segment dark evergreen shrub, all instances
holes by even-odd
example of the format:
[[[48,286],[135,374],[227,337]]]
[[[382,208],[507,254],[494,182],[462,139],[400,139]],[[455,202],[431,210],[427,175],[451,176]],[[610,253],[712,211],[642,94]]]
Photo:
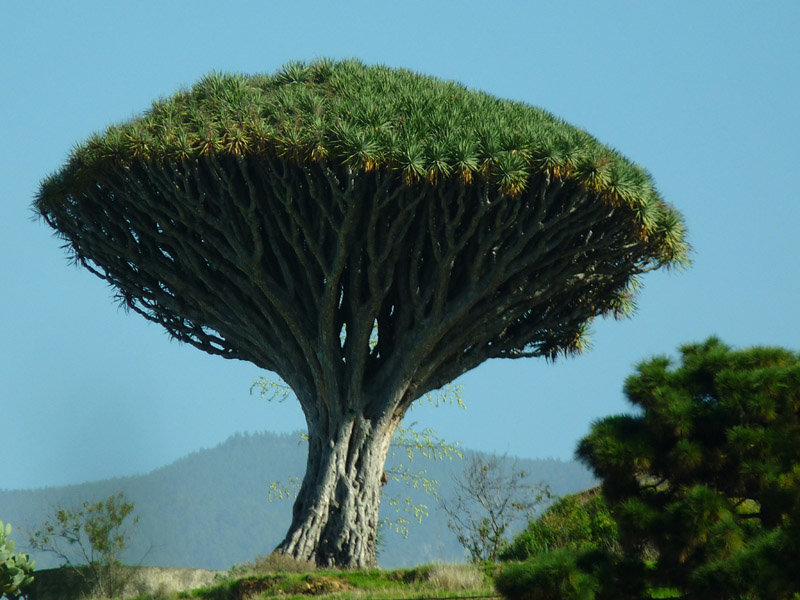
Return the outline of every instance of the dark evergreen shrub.
[[[637,373],[626,381],[625,392],[640,414],[612,416],[599,422],[581,443],[577,453],[603,481],[603,492],[618,523],[620,544],[625,556],[649,567],[640,571],[648,588],[672,588],[678,598],[770,600],[800,598],[800,392],[800,355],[782,348],[757,347],[735,351],[714,337],[703,343],[681,347],[682,364],[676,368],[668,357],[658,357],[638,365]]]
[[[501,567],[495,575],[495,588],[509,600],[617,600],[621,598],[643,598],[645,591],[641,584],[641,566],[618,555],[604,550],[587,547],[582,550],[562,549],[544,552],[533,556],[523,562],[510,562]]]

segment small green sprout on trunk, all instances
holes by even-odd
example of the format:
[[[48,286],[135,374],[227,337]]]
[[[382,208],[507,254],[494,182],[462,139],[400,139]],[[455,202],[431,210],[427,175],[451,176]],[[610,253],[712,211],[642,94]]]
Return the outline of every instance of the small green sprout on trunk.
[[[531,482],[527,473],[517,467],[517,463],[502,457],[475,455],[466,464],[462,474],[455,479],[455,489],[452,497],[442,501],[442,507],[449,517],[448,525],[469,555],[473,563],[496,562],[499,556],[509,545],[508,537],[515,526],[523,524],[530,520],[538,507],[552,497],[547,484]]]

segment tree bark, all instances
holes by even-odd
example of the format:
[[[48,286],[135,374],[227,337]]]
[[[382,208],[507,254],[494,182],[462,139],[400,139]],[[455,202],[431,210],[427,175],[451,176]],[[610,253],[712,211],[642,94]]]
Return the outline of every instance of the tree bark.
[[[377,421],[356,413],[344,414],[337,412],[329,414],[328,422],[323,426],[309,419],[307,466],[304,479],[294,505],[292,523],[285,538],[277,548],[278,552],[325,567],[372,568],[377,566],[376,546],[383,470],[390,442],[401,419],[394,417]]]

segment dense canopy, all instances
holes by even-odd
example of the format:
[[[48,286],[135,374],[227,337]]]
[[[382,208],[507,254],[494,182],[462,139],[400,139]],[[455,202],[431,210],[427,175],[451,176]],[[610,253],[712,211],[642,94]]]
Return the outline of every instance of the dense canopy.
[[[45,181],[35,204],[45,215],[53,211],[65,195],[79,193],[116,164],[140,161],[185,161],[213,155],[241,156],[266,154],[295,162],[330,162],[363,172],[384,168],[401,173],[407,183],[457,178],[468,184],[478,177],[493,182],[499,192],[516,196],[527,187],[530,176],[542,173],[574,182],[611,206],[624,206],[633,210],[641,229],[639,233],[653,245],[653,259],[667,263],[686,261],[687,250],[680,214],[662,201],[648,173],[586,133],[538,108],[467,89],[460,84],[383,66],[367,66],[355,60],[336,62],[323,60],[309,64],[293,62],[274,75],[208,75],[192,88],[156,102],[143,116],[115,125],[76,148],[63,169]]]

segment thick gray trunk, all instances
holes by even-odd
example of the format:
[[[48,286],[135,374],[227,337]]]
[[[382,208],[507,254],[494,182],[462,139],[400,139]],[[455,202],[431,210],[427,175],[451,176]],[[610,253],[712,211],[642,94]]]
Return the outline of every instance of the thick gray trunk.
[[[380,426],[359,415],[342,415],[341,421],[326,432],[309,424],[309,452],[304,480],[294,505],[292,523],[285,538],[276,551],[326,567],[368,568],[377,566],[376,543],[383,469],[388,449],[398,423],[394,420]]]

